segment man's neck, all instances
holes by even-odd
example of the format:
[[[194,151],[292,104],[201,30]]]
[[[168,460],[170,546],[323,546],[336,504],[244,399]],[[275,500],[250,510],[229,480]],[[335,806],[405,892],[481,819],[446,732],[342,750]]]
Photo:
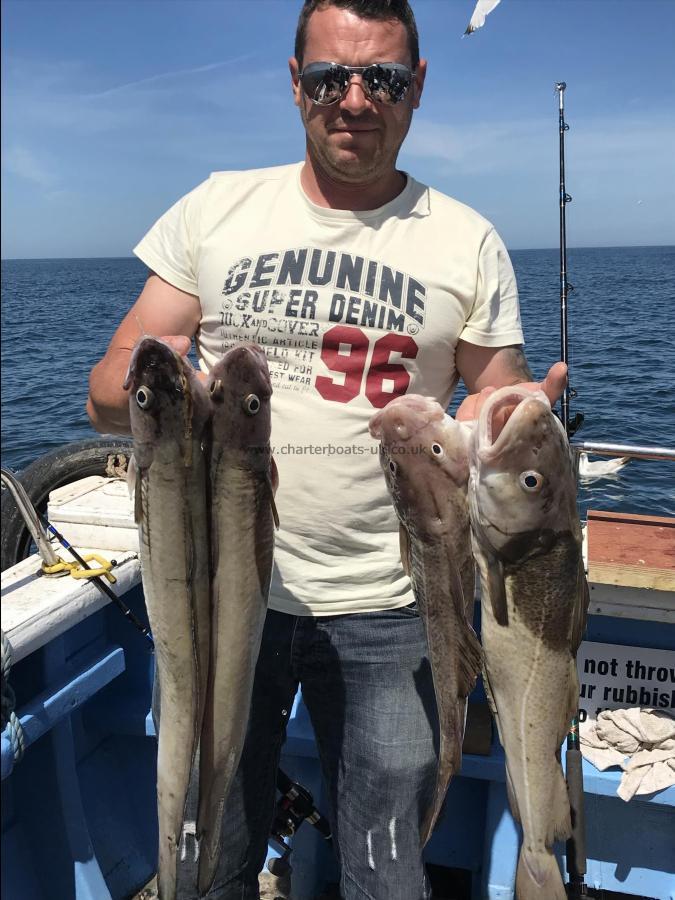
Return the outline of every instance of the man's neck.
[[[371,184],[336,182],[312,164],[311,160],[306,159],[301,172],[301,185],[309,200],[320,207],[356,211],[362,211],[376,209],[391,201],[402,192],[406,184],[406,177],[401,171],[393,170],[387,179],[378,179]]]

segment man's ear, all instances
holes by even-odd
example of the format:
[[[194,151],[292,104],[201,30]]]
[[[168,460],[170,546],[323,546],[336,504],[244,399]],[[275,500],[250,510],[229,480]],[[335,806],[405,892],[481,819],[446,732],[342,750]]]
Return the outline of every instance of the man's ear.
[[[292,89],[294,97],[294,102],[296,106],[301,106],[301,95],[302,89],[300,84],[299,75],[300,70],[298,62],[294,56],[289,59],[289,68],[292,80]]]
[[[427,70],[427,63],[426,59],[420,59],[413,80],[413,95],[412,100],[414,109],[418,108],[420,105],[423,88]]]

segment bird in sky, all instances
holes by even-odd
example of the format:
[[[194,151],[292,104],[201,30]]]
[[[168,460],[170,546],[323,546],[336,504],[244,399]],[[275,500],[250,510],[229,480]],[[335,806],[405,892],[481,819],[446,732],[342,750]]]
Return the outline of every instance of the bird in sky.
[[[499,4],[500,0],[478,0],[469,23],[463,36],[469,35],[484,25],[487,15]]]

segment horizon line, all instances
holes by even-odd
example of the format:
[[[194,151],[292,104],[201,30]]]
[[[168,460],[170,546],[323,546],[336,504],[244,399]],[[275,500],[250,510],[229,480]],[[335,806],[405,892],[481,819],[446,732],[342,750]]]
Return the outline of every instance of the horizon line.
[[[132,253],[121,256],[117,255],[109,256],[37,256],[1,257],[0,262],[29,261],[84,260],[107,260],[136,259],[142,264],[140,259]],[[584,245],[568,246],[566,251],[575,250],[596,249],[594,250],[607,249],[663,248],[675,247],[675,243],[668,243],[664,244],[636,244]],[[527,247],[507,248],[508,252],[522,252],[560,250],[559,245],[543,247]]]

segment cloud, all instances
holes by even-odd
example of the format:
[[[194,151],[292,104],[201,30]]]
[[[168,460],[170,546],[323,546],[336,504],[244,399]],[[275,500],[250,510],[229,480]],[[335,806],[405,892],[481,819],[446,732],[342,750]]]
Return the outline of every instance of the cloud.
[[[3,168],[10,173],[45,188],[54,189],[57,183],[57,177],[29,146],[13,145],[3,152]]]
[[[470,174],[526,173],[550,168],[553,147],[557,159],[557,131],[548,120],[513,120],[451,125],[427,118],[416,118],[404,146],[405,154],[434,163],[439,170]],[[670,150],[675,143],[675,123],[666,116],[653,113],[648,116],[627,115],[576,121],[566,140],[566,151],[577,170],[588,173],[633,172],[638,161],[640,167],[649,166],[653,171],[661,170],[663,179],[673,176],[673,162]]]
[[[254,54],[245,54],[227,60],[195,67],[161,73],[118,85],[103,91],[83,96],[83,99],[101,99],[122,92],[153,84],[157,84],[169,80],[174,80],[208,72],[248,60]]]
[[[276,98],[289,93],[287,85],[280,81],[278,68],[261,69],[253,82],[238,63],[252,57],[247,54],[209,64],[157,74],[116,85],[95,93],[84,93],[80,86],[91,82],[91,75],[75,64],[39,67],[37,76],[33,78],[29,65],[23,60],[9,60],[10,73],[4,80],[5,121],[22,143],[31,143],[39,134],[42,140],[74,141],[109,134],[119,141],[131,134],[134,147],[150,137],[149,122],[157,145],[184,132],[190,134],[220,131],[228,118],[228,126],[237,132],[236,123],[244,122],[249,131],[264,131],[264,121],[251,115],[251,110],[258,104],[269,106],[271,97]],[[221,70],[233,67],[224,87]]]

